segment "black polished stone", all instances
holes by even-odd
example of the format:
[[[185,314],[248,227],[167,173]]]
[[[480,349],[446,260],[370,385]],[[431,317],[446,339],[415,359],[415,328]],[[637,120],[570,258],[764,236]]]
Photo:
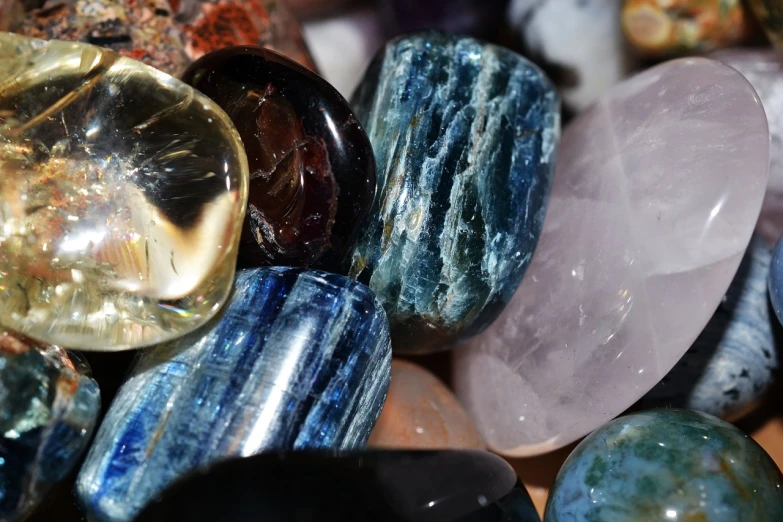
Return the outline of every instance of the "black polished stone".
[[[527,492],[510,466],[501,458],[487,451],[371,451],[335,454],[302,452],[296,453],[266,454],[224,462],[181,481],[166,491],[143,511],[136,522],[312,522],[541,522]]]
[[[226,111],[238,129],[248,157],[250,176],[248,208],[239,256],[241,266],[288,266],[313,267],[343,273],[347,271],[347,258],[368,215],[376,190],[375,162],[369,139],[345,99],[325,80],[291,60],[270,50],[254,47],[233,47],[208,54],[191,65],[183,75],[183,80],[207,95]]]

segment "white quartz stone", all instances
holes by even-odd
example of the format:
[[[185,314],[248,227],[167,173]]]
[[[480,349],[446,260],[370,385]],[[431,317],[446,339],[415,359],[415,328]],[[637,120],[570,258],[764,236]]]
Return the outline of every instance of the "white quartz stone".
[[[572,109],[580,111],[592,104],[610,88],[629,74],[636,68],[637,62],[623,36],[620,21],[621,0],[513,0],[509,10],[509,22],[515,29],[530,55],[549,71],[560,90],[565,105]]]
[[[329,17],[308,21],[303,24],[303,34],[321,74],[328,81],[346,98],[350,97],[370,61],[385,41],[385,31],[377,8],[372,5],[360,5]]]

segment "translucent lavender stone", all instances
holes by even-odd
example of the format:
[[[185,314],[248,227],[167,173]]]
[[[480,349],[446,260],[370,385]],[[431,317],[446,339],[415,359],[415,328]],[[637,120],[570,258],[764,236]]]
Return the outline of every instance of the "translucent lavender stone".
[[[768,298],[767,285],[772,255],[771,249],[764,239],[754,236],[724,299],[700,335],[677,364],[639,403],[638,407],[674,407],[691,409],[734,421],[754,408],[773,383],[779,367],[780,355],[777,349],[773,326],[777,320],[771,312]]]
[[[504,313],[488,330],[455,353],[455,388],[493,450],[519,456],[546,452],[572,442],[625,410],[656,384],[687,351],[718,307],[737,269],[755,226],[767,182],[769,135],[764,111],[754,89],[737,71],[715,61],[698,58],[668,61],[620,84],[566,128],[557,161],[555,179],[542,235],[525,278]]]

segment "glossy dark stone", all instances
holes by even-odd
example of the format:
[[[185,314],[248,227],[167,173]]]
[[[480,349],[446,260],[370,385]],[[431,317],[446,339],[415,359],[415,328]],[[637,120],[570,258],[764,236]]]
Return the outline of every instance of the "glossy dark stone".
[[[507,5],[509,0],[383,0],[384,14],[388,15],[387,22],[397,33],[401,33],[429,29],[434,29],[480,37],[490,37],[495,36]]]
[[[528,494],[511,467],[501,457],[482,451],[423,451],[419,452],[365,452],[336,455],[308,453],[269,454],[225,462],[182,481],[168,490],[142,512],[135,522],[257,522],[309,521],[330,522],[541,522]]]
[[[369,140],[345,99],[327,82],[294,62],[274,52],[255,47],[236,47],[211,53],[194,63],[184,74],[183,79],[218,103],[229,115],[237,127],[246,149],[251,175],[248,210],[240,251],[240,264],[248,266],[276,265],[314,267],[341,272],[347,271],[346,260],[372,204],[376,181],[375,164]]]

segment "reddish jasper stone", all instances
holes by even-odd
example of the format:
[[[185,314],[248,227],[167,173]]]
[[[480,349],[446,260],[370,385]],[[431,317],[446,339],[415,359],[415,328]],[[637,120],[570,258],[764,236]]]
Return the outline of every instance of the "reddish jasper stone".
[[[240,251],[240,264],[247,266],[279,265],[292,266],[312,266],[339,272],[347,272],[347,257],[373,202],[376,184],[375,164],[370,143],[363,129],[344,98],[323,79],[279,54],[257,47],[236,47],[212,53],[195,62],[183,75],[184,80],[217,102],[229,115],[238,129],[247,153],[251,174],[249,204]]]
[[[298,23],[276,0],[86,0],[67,2],[59,0],[0,0],[0,31],[8,27],[15,32],[37,38],[81,41],[106,47],[174,75],[181,73],[191,62],[214,50],[236,45],[262,45],[278,51],[314,70],[315,66],[303,40]]]

